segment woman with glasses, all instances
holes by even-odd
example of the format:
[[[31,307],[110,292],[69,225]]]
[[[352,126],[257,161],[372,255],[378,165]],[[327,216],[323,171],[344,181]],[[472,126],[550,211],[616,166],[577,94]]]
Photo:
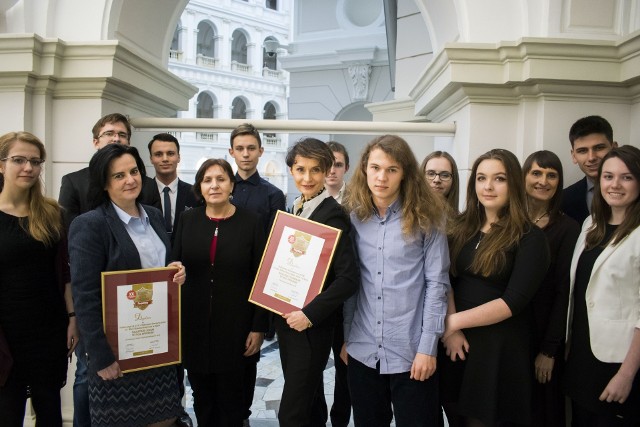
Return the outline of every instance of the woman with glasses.
[[[446,385],[443,400],[450,426],[476,427],[509,424],[528,425],[532,423],[532,395],[531,302],[549,266],[549,249],[543,232],[529,221],[526,212],[525,193],[520,165],[515,155],[506,150],[494,149],[480,156],[473,164],[468,183],[465,211],[450,222],[448,229],[451,258],[452,291],[449,295],[449,305],[443,342],[449,357],[442,360],[441,382]]]
[[[551,254],[551,264],[533,300],[534,326],[534,351],[536,355],[534,363],[534,425],[540,427],[565,426],[565,400],[561,385],[564,363],[564,340],[569,289],[569,273],[572,253],[579,233],[579,226],[573,219],[563,214],[560,210],[562,203],[563,171],[561,162],[555,154],[545,149],[531,154],[523,163],[523,175],[526,193],[527,211],[530,220],[543,231],[547,238]]]
[[[78,322],[88,361],[87,373],[91,426],[170,426],[182,411],[176,366],[162,366],[123,374],[104,332],[101,284],[101,272],[163,267],[167,265],[178,269],[172,280],[181,285],[185,279],[185,268],[178,262],[167,263],[170,258],[170,244],[161,211],[139,202],[145,167],[136,148],[121,144],[109,144],[96,152],[89,163],[89,198],[94,206],[93,210],[79,216],[73,221],[69,233],[69,250],[74,299]]]
[[[42,168],[46,154],[44,146],[40,140],[28,132],[11,132],[0,137],[0,336],[1,353],[9,352],[13,358],[13,366],[0,365],[0,424],[9,427],[23,426],[26,400],[30,396],[36,416],[36,425],[62,426],[60,391],[66,380],[68,358],[78,341],[70,284],[65,239],[60,207],[54,200],[44,197],[40,179]]]
[[[458,169],[455,161],[449,153],[441,151],[435,151],[426,156],[421,165],[421,170],[424,172],[427,182],[432,189],[443,197],[453,213],[458,213],[459,193],[459,178]]]

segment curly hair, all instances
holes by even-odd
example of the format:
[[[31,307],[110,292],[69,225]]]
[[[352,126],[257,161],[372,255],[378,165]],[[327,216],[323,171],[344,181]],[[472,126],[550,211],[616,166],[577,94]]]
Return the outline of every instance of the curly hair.
[[[403,175],[400,187],[400,193],[402,217],[402,229],[404,237],[409,237],[419,232],[429,233],[434,229],[444,229],[445,213],[444,203],[440,197],[430,190],[413,152],[405,140],[395,135],[383,135],[372,140],[366,147],[361,156],[360,162],[347,188],[344,204],[348,211],[353,212],[360,221],[367,221],[373,214],[375,208],[367,181],[367,166],[371,152],[375,150],[381,150],[401,166]]]

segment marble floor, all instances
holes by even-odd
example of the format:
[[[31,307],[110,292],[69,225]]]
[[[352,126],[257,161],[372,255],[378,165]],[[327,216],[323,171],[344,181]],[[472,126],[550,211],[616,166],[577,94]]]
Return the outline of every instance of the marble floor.
[[[256,385],[253,404],[251,408],[252,413],[250,420],[251,427],[278,427],[277,416],[284,380],[279,357],[277,337],[272,341],[264,341],[261,352],[261,358],[258,365]],[[325,397],[329,408],[333,402],[334,379],[335,373],[333,355],[332,353],[324,373],[324,381]],[[193,401],[190,387],[187,385],[186,391],[187,397],[186,409],[195,423],[196,419],[193,410]],[[352,420],[349,426],[353,426]],[[332,425],[327,422],[327,426]]]

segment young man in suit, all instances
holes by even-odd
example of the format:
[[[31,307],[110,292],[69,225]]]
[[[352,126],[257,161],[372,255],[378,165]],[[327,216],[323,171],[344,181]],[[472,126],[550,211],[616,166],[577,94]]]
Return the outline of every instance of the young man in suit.
[[[569,137],[572,146],[571,153],[573,163],[577,165],[586,176],[563,190],[562,211],[580,224],[590,215],[593,196],[594,181],[597,177],[598,169],[602,159],[613,147],[617,147],[617,143],[613,139],[613,131],[609,121],[599,116],[587,116],[576,121],[570,128]]]
[[[65,225],[68,231],[71,223],[77,216],[91,210],[91,201],[87,195],[89,184],[89,168],[86,167],[77,171],[66,175],[62,177],[61,185],[58,202],[62,206]],[[90,423],[86,357],[82,340],[80,340],[75,351],[77,359],[75,379],[73,388],[74,410],[73,427],[89,427]],[[92,130],[94,148],[98,150],[109,144],[116,143],[129,145],[131,136],[131,126],[126,116],[118,113],[113,113],[104,116],[97,121]],[[142,196],[142,203],[156,207],[161,208],[159,197],[153,186],[149,185],[149,181],[143,181]]]
[[[347,367],[340,357],[341,348],[344,343],[343,318],[342,309],[338,309],[338,322],[335,326],[332,347],[334,358],[335,370],[334,393],[334,400],[330,412],[331,425],[335,427],[346,427],[349,423],[351,412],[351,401],[349,393],[347,375]],[[349,168],[349,156],[345,146],[335,141],[330,141],[326,144],[331,150],[334,156],[335,160],[325,179],[325,186],[328,192],[341,205],[346,191],[346,184],[344,177]]]
[[[232,195],[232,203],[237,206],[246,208],[258,214],[261,218],[267,235],[269,233],[277,211],[286,209],[285,197],[282,191],[265,179],[261,177],[257,170],[259,159],[263,153],[264,149],[261,145],[261,138],[259,133],[253,125],[245,123],[233,130],[230,137],[230,146],[229,153],[234,159],[237,167],[236,180]],[[255,355],[247,358],[245,374],[245,402],[246,407],[244,425],[248,426],[255,386],[257,371],[257,363],[260,356],[259,352]],[[273,339],[273,332],[267,332],[267,339]],[[272,321],[269,330],[273,331]]]
[[[156,174],[154,180],[158,193],[162,203],[162,210],[165,221],[165,226],[173,243],[173,233],[176,229],[180,215],[185,209],[189,209],[198,205],[195,196],[192,190],[192,185],[185,182],[179,179],[177,173],[177,167],[180,161],[180,146],[178,141],[173,135],[166,133],[161,133],[154,136],[148,145],[151,163],[153,164]]]

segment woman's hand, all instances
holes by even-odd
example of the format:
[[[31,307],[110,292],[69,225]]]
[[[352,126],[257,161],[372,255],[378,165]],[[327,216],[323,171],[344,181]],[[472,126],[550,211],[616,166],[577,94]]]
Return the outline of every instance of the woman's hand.
[[[346,347],[346,342],[342,344],[341,350],[339,356],[342,361],[343,361],[345,365],[348,365],[348,355]]]
[[[247,337],[245,344],[245,351],[243,355],[246,357],[253,355],[259,351],[263,342],[264,336],[264,332],[250,332]]]
[[[624,403],[628,396],[632,387],[633,378],[625,375],[619,372],[614,375],[605,388],[599,398],[600,401],[613,402]]]
[[[454,326],[456,313],[451,313],[453,314],[448,314],[445,318],[445,331],[442,337],[443,342],[449,338],[453,333],[459,330]]]
[[[535,360],[535,372],[536,378],[539,383],[544,384],[551,381],[553,366],[554,368],[554,359],[547,356],[539,352]]]
[[[174,275],[173,280],[173,281],[179,285],[183,285],[186,279],[186,270],[182,263],[178,261],[174,261],[169,264],[168,267],[178,268],[178,272]]]
[[[302,311],[296,311],[282,315],[284,319],[286,319],[288,325],[293,329],[300,332],[311,327],[311,322]]]
[[[443,344],[446,351],[446,355],[450,357],[451,361],[455,362],[457,360],[456,357],[460,360],[465,360],[470,347],[468,342],[462,331],[456,331],[446,336],[448,337],[442,339]]]
[[[113,364],[97,372],[98,375],[104,380],[114,380],[122,377],[123,375],[122,371],[121,371],[118,363],[114,362]]]
[[[69,318],[69,322],[67,330],[67,344],[68,352],[67,357],[71,357],[79,341],[79,333],[78,333],[76,317],[74,316]]]

